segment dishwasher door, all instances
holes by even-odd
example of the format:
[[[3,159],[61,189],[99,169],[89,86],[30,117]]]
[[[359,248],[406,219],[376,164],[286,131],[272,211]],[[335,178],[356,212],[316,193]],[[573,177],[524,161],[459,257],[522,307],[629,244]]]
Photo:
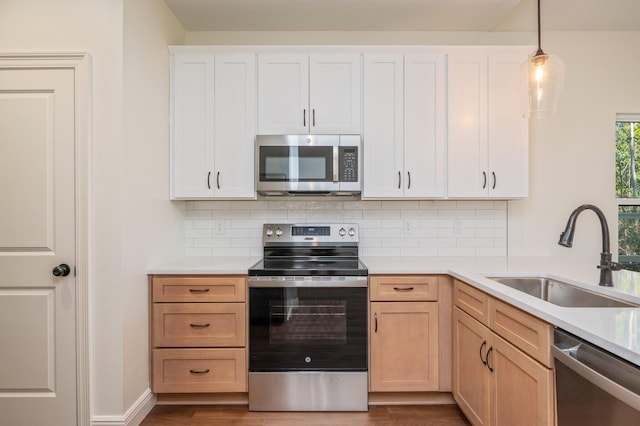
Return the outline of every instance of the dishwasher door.
[[[554,334],[554,343],[551,348],[555,361],[556,379],[557,417],[559,426],[576,425],[586,426],[595,425],[635,426],[640,425],[640,367],[625,361],[585,341],[562,330],[556,330]]]

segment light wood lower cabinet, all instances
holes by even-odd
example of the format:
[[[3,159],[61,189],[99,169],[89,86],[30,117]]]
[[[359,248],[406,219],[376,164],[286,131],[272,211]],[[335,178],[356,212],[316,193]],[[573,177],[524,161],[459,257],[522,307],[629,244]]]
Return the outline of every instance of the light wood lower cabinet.
[[[553,370],[546,364],[549,348],[547,339],[552,330],[550,325],[470,287],[456,280],[454,293],[453,334],[453,382],[454,398],[471,423],[475,425],[529,425],[549,426],[555,423]],[[488,315],[479,315],[478,306],[488,306]],[[474,299],[480,303],[467,303],[470,292],[474,294]],[[496,323],[502,325],[495,328]]]
[[[195,393],[238,393],[247,391],[247,363],[246,340],[247,319],[246,304],[246,276],[185,276],[150,276],[150,319],[151,323],[150,344],[152,349],[151,366],[152,391],[159,394]]]
[[[370,391],[438,391],[438,302],[372,302],[370,311],[372,328],[370,335]]]
[[[397,393],[451,392],[451,330],[452,280],[446,276],[424,275],[371,275],[369,285],[370,302],[369,337],[369,392],[380,394],[388,392]]]

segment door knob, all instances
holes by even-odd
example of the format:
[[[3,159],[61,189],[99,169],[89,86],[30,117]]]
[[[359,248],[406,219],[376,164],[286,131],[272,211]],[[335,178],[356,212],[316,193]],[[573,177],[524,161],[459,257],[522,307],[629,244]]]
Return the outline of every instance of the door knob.
[[[53,268],[52,272],[54,276],[59,277],[63,277],[68,276],[71,270],[69,265],[64,263],[61,264]]]

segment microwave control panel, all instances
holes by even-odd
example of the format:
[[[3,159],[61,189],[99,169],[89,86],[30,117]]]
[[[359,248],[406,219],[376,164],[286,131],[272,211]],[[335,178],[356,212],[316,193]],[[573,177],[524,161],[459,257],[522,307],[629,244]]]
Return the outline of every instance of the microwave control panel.
[[[339,149],[339,182],[358,182],[358,147],[349,146],[341,147]]]

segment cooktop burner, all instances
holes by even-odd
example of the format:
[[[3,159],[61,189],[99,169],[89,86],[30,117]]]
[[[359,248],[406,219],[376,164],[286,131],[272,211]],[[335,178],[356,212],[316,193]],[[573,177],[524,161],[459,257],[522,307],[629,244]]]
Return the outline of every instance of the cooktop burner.
[[[264,258],[249,269],[249,275],[258,276],[364,276],[368,275],[368,269],[358,257],[358,243],[359,237],[358,226],[354,224],[299,225],[295,224],[266,224],[263,228],[263,248]]]

